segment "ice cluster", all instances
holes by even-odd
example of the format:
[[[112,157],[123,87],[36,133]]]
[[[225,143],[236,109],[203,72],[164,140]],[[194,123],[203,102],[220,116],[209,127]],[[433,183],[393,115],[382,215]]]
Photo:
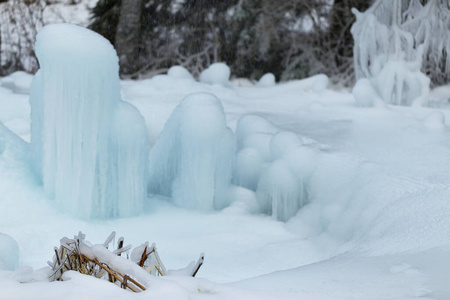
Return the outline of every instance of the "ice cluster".
[[[118,59],[115,50],[106,39],[90,30],[70,24],[55,24],[44,27],[37,36],[36,53],[40,65],[40,69],[33,80],[30,93],[31,115],[31,142],[33,161],[36,172],[42,181],[46,194],[53,199],[62,210],[84,218],[103,218],[135,215],[141,211],[146,194],[146,188],[148,157],[148,139],[144,120],[137,109],[120,98],[120,83],[118,73]]]
[[[317,159],[314,155],[314,151],[304,145],[302,139],[292,132],[280,130],[264,118],[256,115],[246,115],[239,120],[236,129],[238,150],[236,160],[236,167],[234,175],[234,184],[256,192],[256,199],[261,212],[271,215],[278,220],[286,221],[296,214],[308,201],[306,186],[308,180],[315,168],[314,164]]]
[[[224,112],[220,100],[213,95],[206,93],[195,93],[186,96],[174,111],[165,125],[164,129],[158,137],[150,153],[149,182],[148,189],[150,193],[170,197],[175,204],[182,207],[204,210],[221,209],[229,204],[228,191],[230,186],[234,164],[235,148],[235,136],[227,126]]]
[[[18,244],[15,239],[8,235],[0,232],[0,270],[9,270],[11,271],[18,267],[19,261],[19,248]]]

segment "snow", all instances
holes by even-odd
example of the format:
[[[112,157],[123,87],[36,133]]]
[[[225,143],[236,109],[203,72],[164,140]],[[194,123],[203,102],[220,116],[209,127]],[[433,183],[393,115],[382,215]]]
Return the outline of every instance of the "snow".
[[[227,127],[222,105],[219,99],[209,93],[195,93],[186,96],[170,117],[150,152],[149,183],[148,189],[150,193],[170,197],[173,202],[181,207],[205,210],[220,209],[228,205],[229,201],[227,193],[231,180],[234,164],[235,142],[234,133]]]
[[[35,299],[43,295],[50,300],[63,298],[74,299],[297,299],[341,300],[356,299],[449,299],[450,293],[447,281],[450,268],[450,250],[448,239],[450,232],[450,191],[448,183],[448,167],[450,163],[450,142],[448,138],[450,86],[431,91],[430,107],[401,107],[388,104],[365,108],[357,107],[354,94],[328,89],[325,75],[263,88],[207,84],[166,75],[140,81],[121,81],[122,97],[137,108],[145,120],[152,152],[161,147],[159,158],[169,159],[170,142],[179,153],[182,139],[173,139],[173,133],[181,134],[182,123],[190,139],[218,141],[217,133],[230,136],[229,126],[236,136],[236,167],[233,180],[226,193],[231,203],[221,210],[193,210],[172,201],[172,185],[167,187],[170,194],[150,197],[143,205],[140,215],[108,220],[84,220],[60,211],[44,192],[42,187],[30,171],[27,155],[29,144],[24,141],[30,134],[28,95],[14,94],[10,88],[0,86],[0,142],[0,231],[14,238],[20,247],[19,268],[14,271],[0,271],[0,287],[3,299]],[[202,251],[206,261],[195,278],[178,275],[159,278],[145,293],[133,294],[107,282],[72,272],[67,273],[63,282],[47,282],[45,264],[53,255],[53,249],[61,237],[80,231],[85,232],[93,242],[102,242],[113,229],[125,238],[125,244],[140,245],[144,239],[157,243],[160,256],[168,269],[182,269]],[[268,209],[284,212],[285,223],[263,213],[259,208],[258,181],[264,189],[271,186],[277,201],[268,203]],[[179,105],[191,97],[205,106],[203,111],[196,105]],[[286,199],[304,199],[296,204],[300,210],[287,205]],[[132,112],[124,112],[123,120],[127,119]],[[201,145],[194,141],[189,147]]]
[[[30,94],[31,114],[31,144],[34,170],[43,184],[46,195],[55,200],[56,205],[63,211],[84,218],[93,218],[131,216],[141,212],[146,194],[148,150],[147,134],[144,120],[136,108],[120,99],[120,84],[118,74],[118,58],[111,44],[104,38],[88,29],[68,24],[47,25],[37,36],[36,53],[41,67],[33,81]]]

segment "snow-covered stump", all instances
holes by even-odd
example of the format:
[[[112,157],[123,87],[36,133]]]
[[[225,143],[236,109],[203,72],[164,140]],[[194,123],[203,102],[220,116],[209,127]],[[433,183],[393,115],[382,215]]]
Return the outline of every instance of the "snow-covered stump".
[[[124,246],[124,237],[119,238],[117,242],[117,247],[114,251],[110,249],[114,246],[116,233],[112,232],[103,244],[92,244],[85,240],[85,235],[81,232],[72,239],[64,238],[60,240],[60,248],[55,247],[54,250],[53,260],[47,262],[51,268],[51,272],[48,278],[51,281],[61,281],[65,280],[64,273],[68,271],[74,271],[97,278],[107,280],[120,286],[121,288],[135,292],[141,292],[146,290],[150,287],[154,287],[157,283],[154,277],[159,276],[174,275],[195,277],[204,261],[204,254],[202,253],[197,261],[192,261],[187,267],[180,270],[167,270],[161,260],[154,242],[150,247],[148,241],[141,245],[135,248],[131,252],[132,245]]]
[[[148,189],[150,193],[169,197],[178,206],[195,209],[206,210],[221,209],[229,204],[228,193],[231,182],[234,163],[235,147],[235,136],[227,126],[223,108],[219,100],[214,95],[205,93],[197,93],[186,96],[179,106],[175,109],[155,143],[150,153],[149,182]]]
[[[120,99],[120,85],[118,73],[118,57],[112,45],[103,37],[87,29],[69,24],[57,24],[44,27],[37,36],[36,53],[41,67],[33,81],[30,94],[31,114],[31,143],[34,167],[43,184],[46,194],[51,197],[62,210],[84,218],[98,217],[103,218],[134,215],[141,211],[146,193],[146,180],[148,161],[148,141],[144,120],[136,108]]]

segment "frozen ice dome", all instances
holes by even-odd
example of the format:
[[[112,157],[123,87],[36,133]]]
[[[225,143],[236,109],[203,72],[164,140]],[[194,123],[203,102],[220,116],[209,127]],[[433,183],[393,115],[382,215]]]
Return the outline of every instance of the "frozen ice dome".
[[[231,74],[230,69],[225,63],[215,63],[211,65],[200,74],[200,81],[204,83],[213,84],[225,85],[229,83],[230,75]]]
[[[19,261],[19,248],[18,244],[15,239],[8,235],[0,232],[0,270],[9,270],[11,271],[18,267]]]

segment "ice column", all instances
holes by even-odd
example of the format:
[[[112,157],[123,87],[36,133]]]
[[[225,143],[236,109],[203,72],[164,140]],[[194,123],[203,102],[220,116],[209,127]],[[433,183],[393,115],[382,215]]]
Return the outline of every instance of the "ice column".
[[[117,55],[113,47],[106,39],[90,30],[70,24],[55,24],[44,27],[37,36],[36,47],[40,68],[33,81],[30,92],[31,116],[31,143],[34,167],[42,181],[45,191],[63,211],[85,218],[98,217],[103,218],[133,215],[141,211],[146,192],[148,156],[148,140],[144,120],[136,108],[121,100]]]

